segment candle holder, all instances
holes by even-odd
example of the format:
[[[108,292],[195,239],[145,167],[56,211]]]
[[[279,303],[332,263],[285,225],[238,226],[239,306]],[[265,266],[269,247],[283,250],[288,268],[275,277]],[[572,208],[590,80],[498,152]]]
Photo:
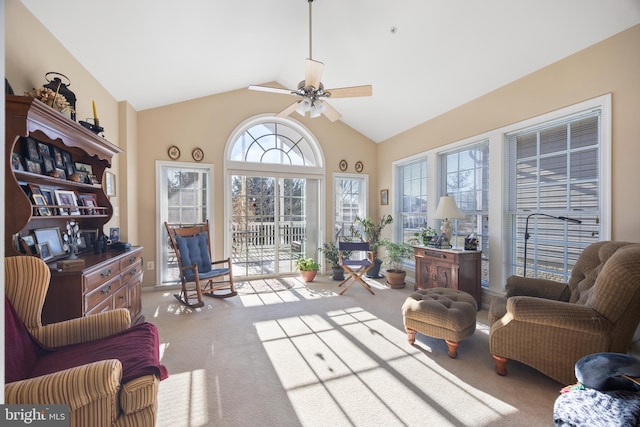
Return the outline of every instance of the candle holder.
[[[99,119],[97,118],[88,118],[85,120],[93,120],[94,122],[95,123],[91,123],[87,121],[79,121],[80,124],[84,127],[96,134],[98,134],[104,131],[104,128],[100,126]]]

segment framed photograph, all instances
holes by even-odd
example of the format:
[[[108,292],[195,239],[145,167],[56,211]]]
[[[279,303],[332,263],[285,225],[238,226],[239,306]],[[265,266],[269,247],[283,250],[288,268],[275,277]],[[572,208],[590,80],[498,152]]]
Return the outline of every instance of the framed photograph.
[[[32,138],[25,138],[25,146],[26,146],[25,150],[26,156],[29,160],[37,162],[40,161],[40,154],[39,154],[37,142]]]
[[[110,228],[109,237],[112,243],[118,242],[120,238],[120,229],[117,227],[113,227],[115,228]]]
[[[64,163],[64,168],[61,168],[65,171],[66,175],[71,175],[76,172],[75,171],[74,162],[73,164],[72,158],[70,153],[65,151],[62,151],[62,155]]]
[[[36,249],[38,254],[41,258],[45,262],[54,258],[54,255],[53,255],[51,250],[49,244],[45,242],[46,243],[39,243],[36,245]]]
[[[51,215],[51,211],[46,207],[47,203],[46,198],[41,194],[32,194],[33,202],[34,200],[35,205],[40,206],[44,206],[37,209],[37,210],[40,216],[49,216]]]
[[[23,249],[27,255],[36,255],[37,253],[36,243],[35,238],[33,235],[26,235],[28,236],[23,236],[20,238],[20,242]]]
[[[23,161],[22,157],[19,153],[13,152],[12,153],[12,167],[15,171],[16,170],[24,171]]]
[[[32,195],[35,194],[41,195],[42,194],[41,190],[39,186],[34,184],[27,184],[27,186],[29,190]]]
[[[44,173],[48,173],[53,172],[56,170],[53,158],[49,157],[43,156],[43,165]]]
[[[58,205],[63,206],[69,206],[69,215],[80,215],[80,211],[77,207],[78,205],[77,198],[75,192],[68,190],[55,190],[55,194]],[[62,210],[64,209],[60,209],[60,214],[63,215]]]
[[[41,166],[39,162],[36,162],[29,159],[25,159],[25,160],[27,171],[38,174],[42,174]]]
[[[62,154],[62,150],[56,147],[53,147],[53,157],[55,164],[56,168],[64,169],[65,165],[64,164],[64,160]]]
[[[104,179],[104,183],[103,184],[106,195],[112,197],[112,196],[116,196],[116,191],[115,174],[111,173],[112,172],[105,171]]]
[[[78,176],[79,180],[78,182],[83,183],[88,183],[89,181],[87,172],[81,171],[77,171],[74,173]]]
[[[56,226],[51,228],[34,229],[34,233],[38,244],[39,243],[48,243],[51,253],[53,257],[66,254],[63,247],[60,231]]]
[[[87,174],[91,174],[93,173],[92,166],[88,164],[77,162],[75,162],[75,166],[76,172],[80,172],[78,171],[84,172]]]
[[[87,238],[83,236],[79,236],[78,239],[78,248],[80,252],[82,252],[86,251],[90,248],[87,243],[86,239]]]
[[[82,206],[90,208],[98,207],[96,195],[92,193],[79,193],[79,198]],[[93,209],[84,209],[84,215],[92,215],[97,214],[97,211]]]
[[[44,157],[51,157],[50,147],[46,144],[41,142],[37,142],[38,150],[39,153],[41,158]]]
[[[47,202],[46,204],[50,206],[56,204],[53,191],[49,189],[46,189],[42,188],[41,191],[42,194],[45,198]],[[56,209],[52,208],[50,208],[52,215],[56,215]]]
[[[84,238],[86,245],[88,249],[92,248],[95,243],[97,240],[98,233],[97,230],[88,230],[84,229],[86,230],[80,230],[79,232],[79,236],[83,238]]]
[[[380,204],[383,205],[388,205],[389,203],[388,196],[389,198],[389,191],[388,189],[384,189],[380,191]]]
[[[56,168],[56,178],[66,180],[67,177],[64,169],[62,169]]]
[[[92,174],[89,174],[88,177],[89,183],[94,184],[100,184],[100,183],[97,178],[96,175]]]

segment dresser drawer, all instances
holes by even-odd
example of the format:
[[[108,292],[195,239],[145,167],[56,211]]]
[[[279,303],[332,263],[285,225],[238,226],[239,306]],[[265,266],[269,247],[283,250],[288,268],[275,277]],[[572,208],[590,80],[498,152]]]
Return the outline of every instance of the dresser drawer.
[[[123,271],[135,264],[140,263],[141,265],[142,261],[142,251],[136,251],[131,253],[124,256],[120,261],[120,270]]]
[[[84,292],[87,293],[99,287],[103,284],[109,281],[115,277],[119,277],[120,269],[118,260],[112,262],[105,265],[98,270],[94,272],[90,273],[84,277]]]
[[[116,275],[116,277],[100,286],[92,291],[85,294],[84,298],[85,302],[85,310],[89,311],[107,299],[112,300],[113,295],[119,289],[121,284],[120,277]]]
[[[123,269],[120,275],[123,283],[140,274],[141,274],[142,270],[142,266],[141,262],[137,263],[127,267],[126,269]]]
[[[127,286],[121,286],[115,293],[113,299],[113,304],[114,308],[129,308],[128,297],[128,290]]]
[[[108,298],[101,303],[97,305],[91,309],[85,312],[85,316],[95,315],[100,313],[109,311],[113,309],[113,300],[112,298]]]

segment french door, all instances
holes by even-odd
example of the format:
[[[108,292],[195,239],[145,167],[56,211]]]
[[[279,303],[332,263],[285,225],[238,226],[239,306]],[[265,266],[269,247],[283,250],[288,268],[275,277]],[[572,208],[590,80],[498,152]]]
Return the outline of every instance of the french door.
[[[213,174],[212,165],[174,162],[156,162],[157,181],[157,209],[159,216],[157,247],[158,273],[157,283],[165,285],[173,285],[178,282],[179,278],[175,253],[169,244],[168,234],[164,225],[165,221],[172,225],[186,225],[201,224],[208,220],[212,224],[211,209],[211,181]]]
[[[231,217],[230,236],[233,270],[234,276],[262,277],[267,276],[277,276],[295,272],[295,260],[302,256],[316,256],[319,243],[319,235],[318,180],[301,177],[285,177],[244,175],[236,174],[231,176]]]

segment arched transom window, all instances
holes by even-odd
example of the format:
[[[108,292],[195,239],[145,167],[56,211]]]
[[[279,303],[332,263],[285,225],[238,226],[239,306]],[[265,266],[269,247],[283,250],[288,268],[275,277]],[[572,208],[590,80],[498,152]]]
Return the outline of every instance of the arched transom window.
[[[249,125],[233,142],[229,158],[230,161],[298,166],[317,167],[322,163],[314,143],[310,143],[310,139],[303,130],[276,119],[264,119],[260,121]]]

